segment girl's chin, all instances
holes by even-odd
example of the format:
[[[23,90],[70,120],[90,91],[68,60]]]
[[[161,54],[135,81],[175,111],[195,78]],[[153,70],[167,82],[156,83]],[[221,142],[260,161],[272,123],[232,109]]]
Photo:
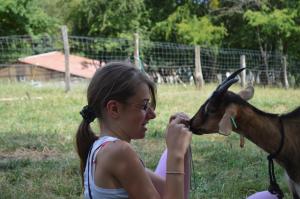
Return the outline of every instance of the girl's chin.
[[[145,136],[147,129],[148,128],[143,127],[139,134],[139,138],[137,139],[143,139]]]
[[[144,135],[141,135],[139,136],[131,139],[137,140],[140,139],[144,139],[145,137],[145,133]]]

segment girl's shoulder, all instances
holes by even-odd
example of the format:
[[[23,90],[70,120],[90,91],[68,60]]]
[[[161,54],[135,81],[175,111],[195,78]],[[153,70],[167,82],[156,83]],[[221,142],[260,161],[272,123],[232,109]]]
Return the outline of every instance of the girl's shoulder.
[[[119,140],[115,140],[110,142],[103,148],[103,152],[109,152],[112,157],[121,158],[122,158],[129,155],[137,155],[130,143],[129,143],[125,141]]]
[[[101,142],[103,146],[100,148],[102,149],[97,152],[97,159],[101,159],[110,162],[116,162],[125,161],[131,158],[138,158],[138,156],[136,152],[134,150],[130,143],[127,142],[119,139],[105,139],[107,140]]]

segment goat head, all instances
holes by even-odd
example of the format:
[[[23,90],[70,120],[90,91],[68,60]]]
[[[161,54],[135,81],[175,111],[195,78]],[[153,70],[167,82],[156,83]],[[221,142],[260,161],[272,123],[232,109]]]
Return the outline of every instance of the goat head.
[[[245,68],[240,68],[242,69],[237,70],[220,84],[213,93],[200,108],[190,121],[190,129],[193,133],[198,135],[205,134],[215,133],[217,132],[223,135],[229,135],[233,128],[232,125],[233,125],[231,120],[237,115],[238,110],[234,104],[234,102],[244,103],[246,99],[247,100],[252,99],[254,92],[254,87],[250,86],[236,94],[227,90],[230,86],[239,80],[235,77]]]

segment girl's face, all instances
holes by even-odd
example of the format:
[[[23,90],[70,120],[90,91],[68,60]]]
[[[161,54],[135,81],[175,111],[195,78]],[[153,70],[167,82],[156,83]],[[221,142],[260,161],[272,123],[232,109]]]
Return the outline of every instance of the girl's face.
[[[145,132],[147,131],[147,127],[146,126],[149,120],[154,119],[156,116],[155,112],[153,107],[151,107],[151,93],[149,87],[144,83],[139,86],[138,87],[136,91],[136,95],[128,99],[126,103],[124,103],[120,120],[120,122],[122,133],[126,134],[126,138],[127,137],[131,139],[140,139],[145,137]]]

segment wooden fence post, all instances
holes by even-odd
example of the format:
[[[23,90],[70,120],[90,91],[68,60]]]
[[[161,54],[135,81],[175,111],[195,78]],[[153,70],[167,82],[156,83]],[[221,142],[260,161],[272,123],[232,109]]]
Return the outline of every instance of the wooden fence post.
[[[195,46],[195,71],[194,73],[195,77],[195,81],[196,87],[202,89],[204,85],[204,81],[202,71],[201,65],[200,46]]]
[[[242,71],[241,74],[241,86],[244,88],[246,85],[246,69]],[[246,68],[246,60],[245,55],[241,55],[240,60],[240,68]]]
[[[140,68],[138,69],[142,69],[140,64],[139,51],[139,37],[138,33],[134,33],[134,61],[135,67]]]
[[[283,57],[283,74],[284,86],[287,90],[289,87],[289,86],[287,74],[287,66],[288,62],[287,64],[287,58],[285,54]]]
[[[64,47],[65,63],[65,92],[71,91],[70,90],[70,77],[69,60],[69,53],[70,55],[69,44],[68,39],[67,26],[63,26],[61,27],[63,42]]]
[[[13,67],[8,67],[8,74],[10,82],[12,82],[11,68]]]

